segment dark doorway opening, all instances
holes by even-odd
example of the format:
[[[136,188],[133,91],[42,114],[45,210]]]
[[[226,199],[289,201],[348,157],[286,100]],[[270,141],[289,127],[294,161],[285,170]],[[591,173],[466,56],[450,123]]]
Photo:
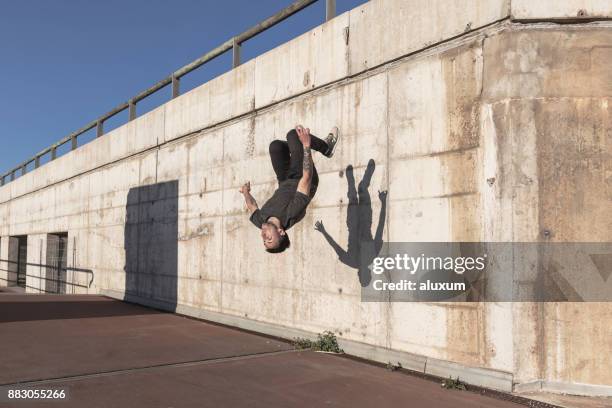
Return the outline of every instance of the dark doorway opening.
[[[51,293],[66,294],[66,289],[67,273],[66,269],[67,265],[67,255],[68,233],[64,232],[63,233],[47,234],[47,241],[46,262],[47,266],[46,269],[45,292]]]
[[[17,277],[16,281],[18,286],[25,288],[26,284],[27,264],[27,236],[20,236],[16,237],[17,241]]]

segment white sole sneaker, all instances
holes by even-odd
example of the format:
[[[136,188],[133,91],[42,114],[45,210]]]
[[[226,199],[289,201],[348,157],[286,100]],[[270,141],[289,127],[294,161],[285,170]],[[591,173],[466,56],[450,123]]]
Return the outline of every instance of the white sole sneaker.
[[[329,148],[325,155],[326,157],[331,158],[334,154],[336,148],[338,144],[339,138],[339,131],[338,127],[334,126],[324,141],[328,144]]]

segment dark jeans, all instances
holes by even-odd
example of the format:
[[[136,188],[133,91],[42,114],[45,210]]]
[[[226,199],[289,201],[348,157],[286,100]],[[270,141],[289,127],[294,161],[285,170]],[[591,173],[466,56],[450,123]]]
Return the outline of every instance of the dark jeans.
[[[275,140],[270,144],[269,149],[272,165],[276,174],[279,184],[283,181],[289,179],[300,179],[302,175],[303,159],[304,155],[303,146],[298,137],[296,129],[292,129],[286,134],[287,141]],[[324,153],[328,150],[328,146],[326,142],[311,134],[311,149],[319,152]],[[318,185],[318,175],[315,167],[313,172],[312,185],[314,186]]]

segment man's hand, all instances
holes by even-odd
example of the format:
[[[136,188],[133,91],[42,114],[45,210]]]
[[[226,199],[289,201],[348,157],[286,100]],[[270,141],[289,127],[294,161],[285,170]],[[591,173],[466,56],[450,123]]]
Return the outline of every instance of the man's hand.
[[[298,137],[304,147],[310,147],[311,141],[311,137],[309,128],[305,128],[301,125],[297,125],[296,127],[296,131],[298,135]]]
[[[315,224],[315,230],[322,233],[325,232],[325,228],[322,222],[323,221],[317,221]]]
[[[249,182],[247,182],[239,189],[240,193],[244,195],[248,193],[250,193],[251,188],[250,184],[250,180]]]
[[[244,196],[245,202],[246,205],[249,212],[252,213],[258,209],[258,206],[256,201],[250,193],[251,188],[250,183],[251,182],[246,182],[239,190],[242,195]]]
[[[389,193],[385,190],[381,191],[378,191],[378,195],[381,202],[385,202],[387,197],[387,193]]]

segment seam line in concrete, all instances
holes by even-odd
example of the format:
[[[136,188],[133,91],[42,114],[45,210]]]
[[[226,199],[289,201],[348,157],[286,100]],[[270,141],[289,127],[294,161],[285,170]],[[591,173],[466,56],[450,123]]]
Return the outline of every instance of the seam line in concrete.
[[[585,24],[597,22],[605,22],[612,21],[612,18],[608,17],[598,16],[600,17],[594,16],[593,17],[581,18],[556,17],[548,18],[509,18],[513,23],[524,24],[532,24],[545,23],[554,24],[560,26],[576,25],[581,24]]]
[[[125,369],[113,370],[91,373],[44,379],[31,380],[13,383],[0,384],[0,387],[21,386],[30,386],[40,384],[54,383],[68,381],[77,381],[86,379],[104,377],[108,376],[121,375],[167,368],[176,368],[206,365],[220,364],[226,362],[246,360],[265,357],[268,356],[300,352],[304,350],[295,350],[283,350],[279,351],[263,352],[225,357],[197,360],[174,363],[160,364]]]

